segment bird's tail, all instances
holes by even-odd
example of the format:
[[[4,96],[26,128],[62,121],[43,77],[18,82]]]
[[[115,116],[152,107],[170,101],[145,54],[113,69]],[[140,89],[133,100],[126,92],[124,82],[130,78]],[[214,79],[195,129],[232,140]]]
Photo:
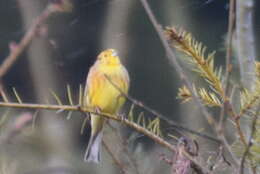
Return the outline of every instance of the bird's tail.
[[[94,161],[92,162],[99,163],[100,161],[100,146],[102,139],[103,132],[102,130],[100,131],[96,134],[91,135],[91,137],[89,141],[87,149],[84,157],[84,161],[87,162]]]

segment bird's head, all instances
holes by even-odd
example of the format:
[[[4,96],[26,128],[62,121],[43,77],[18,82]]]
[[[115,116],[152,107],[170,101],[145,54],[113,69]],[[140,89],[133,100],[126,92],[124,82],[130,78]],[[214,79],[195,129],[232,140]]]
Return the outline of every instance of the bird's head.
[[[114,49],[107,49],[103,51],[98,55],[98,57],[97,58],[100,63],[110,65],[116,65],[120,64],[120,60],[118,56],[117,51]]]

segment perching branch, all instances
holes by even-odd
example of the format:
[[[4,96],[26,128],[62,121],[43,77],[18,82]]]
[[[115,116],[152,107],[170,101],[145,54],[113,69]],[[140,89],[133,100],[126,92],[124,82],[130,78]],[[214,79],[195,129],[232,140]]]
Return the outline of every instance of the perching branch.
[[[98,113],[87,108],[81,108],[80,106],[60,105],[55,105],[39,104],[35,104],[15,103],[10,103],[0,102],[0,107],[20,108],[27,109],[38,109],[55,110],[59,112],[66,111],[73,111],[86,112],[94,114],[97,114],[106,118],[111,119],[116,121],[121,122],[129,127],[130,127],[141,133],[142,133],[147,136],[154,140],[156,142],[162,145],[172,151],[175,151],[175,147],[169,143],[158,136],[149,131],[137,124],[126,119],[121,116],[116,116],[111,114],[105,113],[101,113],[103,112]]]
[[[159,117],[162,121],[163,120],[172,126],[179,130],[182,130],[198,136],[208,139],[215,142],[219,143],[221,142],[217,139],[213,137],[206,134],[201,133],[191,129],[183,126],[176,122],[167,118],[168,117],[156,111],[148,106],[142,102],[135,99],[131,96],[125,93],[115,84],[114,85],[113,81],[109,78],[110,77],[105,74],[106,79],[118,90],[121,94],[122,95],[128,100],[135,105],[138,106],[148,112],[155,116]]]
[[[0,107],[22,108],[25,109],[39,109],[54,110],[58,110],[58,112],[65,111],[77,111],[81,112],[86,113],[86,112],[94,114],[99,115],[108,119],[114,120],[118,122],[120,122],[133,129],[145,135],[150,138],[157,143],[165,147],[171,151],[176,153],[176,147],[166,141],[162,138],[141,126],[131,121],[130,121],[122,116],[118,115],[113,115],[108,113],[98,112],[92,111],[91,109],[87,108],[83,108],[79,106],[59,105],[55,105],[35,104],[15,103],[8,103],[0,102]],[[205,171],[205,173],[209,173],[208,169],[204,167],[198,162],[189,154],[185,152],[183,152],[186,157],[195,165],[203,171]]]

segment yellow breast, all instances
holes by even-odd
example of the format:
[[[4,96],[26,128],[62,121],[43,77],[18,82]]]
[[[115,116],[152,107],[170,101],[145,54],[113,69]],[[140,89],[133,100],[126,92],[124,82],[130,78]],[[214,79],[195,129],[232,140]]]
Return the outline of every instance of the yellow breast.
[[[116,65],[111,65],[95,64],[91,69],[88,76],[87,81],[87,92],[86,90],[87,96],[86,105],[89,107],[93,107],[93,109],[98,108],[102,111],[105,112],[113,114],[117,112],[123,104],[125,102],[125,98],[121,95],[121,93],[114,85],[121,89],[124,93],[128,93],[129,83],[129,79],[128,74],[123,65],[120,64]],[[106,79],[109,78],[110,80]],[[110,83],[112,82],[113,84]]]

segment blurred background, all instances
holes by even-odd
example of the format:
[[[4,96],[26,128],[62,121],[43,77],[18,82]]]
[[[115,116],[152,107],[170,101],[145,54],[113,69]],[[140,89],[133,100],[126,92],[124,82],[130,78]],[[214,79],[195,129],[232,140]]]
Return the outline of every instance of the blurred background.
[[[196,130],[211,133],[203,116],[199,113],[199,109],[192,103],[182,104],[176,99],[177,89],[181,86],[179,77],[167,58],[164,49],[141,4],[138,0],[73,0],[73,12],[52,15],[44,24],[43,33],[38,35],[2,80],[5,90],[11,100],[16,101],[11,90],[14,86],[24,102],[29,103],[56,103],[49,91],[54,91],[68,105],[68,98],[66,94],[66,84],[71,86],[75,103],[78,98],[79,84],[84,85],[89,68],[95,60],[97,55],[106,48],[117,48],[122,61],[129,71],[131,82],[130,95],[168,117]],[[39,111],[35,124],[28,127],[10,141],[4,143],[0,148],[0,173],[121,173],[104,147],[102,151],[102,161],[99,165],[83,163],[83,157],[89,137],[90,129],[89,124],[82,135],[80,131],[84,116],[79,113],[73,113],[70,119],[66,119],[68,114],[43,111]],[[192,33],[195,38],[205,44],[209,51],[217,51],[216,58],[217,65],[223,65],[225,61],[225,42],[227,30],[229,5],[227,0],[148,0],[161,26],[173,26],[181,28]],[[135,162],[131,162],[125,156],[125,150],[118,146],[118,136],[113,137],[114,133],[110,128],[105,128],[105,139],[115,153],[129,169],[127,173],[169,173],[170,167],[159,159],[159,155],[163,153],[167,155],[167,151],[146,138],[119,125],[113,124],[120,132],[120,136],[127,141],[127,150]],[[0,58],[2,62],[9,53],[9,46],[11,42],[19,42],[29,28],[33,20],[42,13],[48,2],[47,0],[1,0],[0,5]],[[2,115],[0,129],[3,137],[18,117],[25,112],[35,113],[36,111],[12,109],[7,116]],[[255,10],[254,24],[257,47],[259,40],[259,11]],[[255,9],[259,9],[260,3],[256,0]],[[127,103],[124,112],[128,112],[130,103]],[[193,80],[197,80],[197,76],[192,76]],[[7,108],[1,108],[3,114]],[[236,66],[236,58],[232,61]],[[211,144],[204,144],[210,148]],[[176,143],[173,139],[171,143]]]

